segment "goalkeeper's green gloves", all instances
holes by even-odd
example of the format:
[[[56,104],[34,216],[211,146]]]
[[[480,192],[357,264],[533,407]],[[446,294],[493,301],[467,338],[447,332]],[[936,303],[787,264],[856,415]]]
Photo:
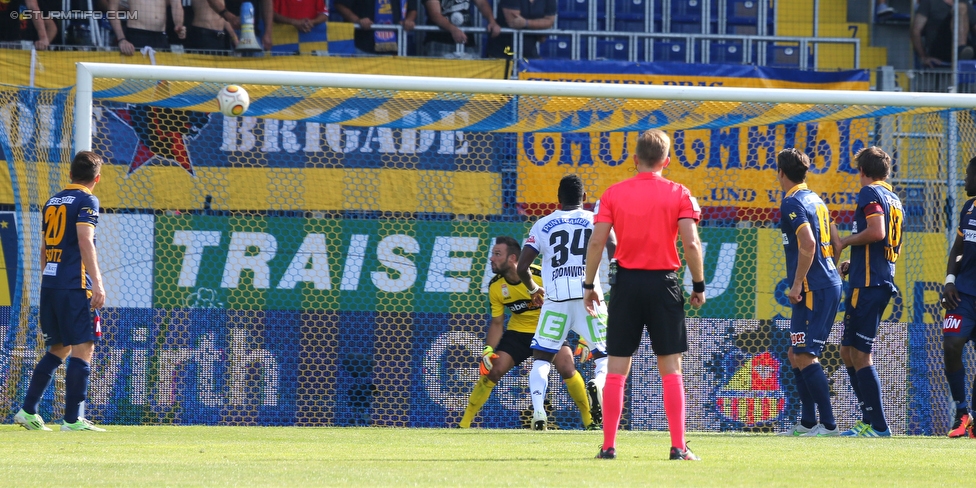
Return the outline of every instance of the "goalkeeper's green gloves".
[[[574,354],[580,358],[580,363],[584,363],[589,360],[593,358],[592,352],[587,343],[584,339],[580,338],[576,349]]]
[[[487,376],[492,368],[492,361],[500,356],[494,353],[494,349],[490,346],[486,345],[483,351],[479,367],[479,371],[482,376]]]

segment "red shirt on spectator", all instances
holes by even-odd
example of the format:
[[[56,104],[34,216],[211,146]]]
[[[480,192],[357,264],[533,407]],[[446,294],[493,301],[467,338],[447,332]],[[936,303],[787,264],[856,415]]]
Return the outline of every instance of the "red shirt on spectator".
[[[313,19],[320,14],[328,15],[329,12],[324,0],[274,0],[273,8],[277,14],[294,19]]]
[[[690,218],[697,222],[700,217],[700,208],[688,189],[684,186],[666,179],[654,173],[646,172],[610,186],[601,196],[595,222],[611,223],[617,237],[617,247],[614,255],[620,267],[627,269],[656,270],[677,270],[680,266],[676,243],[679,219]],[[648,212],[652,207],[659,211]]]

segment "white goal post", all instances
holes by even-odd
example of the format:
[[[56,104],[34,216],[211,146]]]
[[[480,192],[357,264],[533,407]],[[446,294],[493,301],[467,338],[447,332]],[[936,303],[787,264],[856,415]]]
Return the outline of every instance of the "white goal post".
[[[76,151],[91,149],[93,84],[95,78],[252,84],[429,92],[496,94],[524,96],[548,96],[659,100],[849,105],[875,106],[926,107],[949,109],[976,109],[976,94],[922,93],[795,89],[780,89],[659,85],[632,85],[538,81],[344,74],[164,66],[154,66],[77,62],[77,71],[74,147]]]

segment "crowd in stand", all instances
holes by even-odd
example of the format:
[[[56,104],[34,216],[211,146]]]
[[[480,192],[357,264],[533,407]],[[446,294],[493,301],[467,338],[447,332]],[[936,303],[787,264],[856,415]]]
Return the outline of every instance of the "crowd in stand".
[[[400,25],[403,33],[411,33],[420,22],[438,29],[413,35],[408,40],[408,53],[426,56],[472,58],[483,56],[501,58],[512,56],[513,30],[540,30],[556,28],[557,0],[495,0],[497,7],[489,0],[250,0],[254,7],[256,43],[265,50],[272,50],[274,29],[293,29],[299,32],[309,32],[328,20],[358,24],[353,40],[358,54],[397,54],[397,31],[377,29],[376,25]],[[105,34],[101,47],[115,46],[126,56],[147,47],[163,51],[177,44],[187,51],[230,52],[238,45],[243,0],[0,0],[0,43],[20,43],[43,51],[54,45],[92,46],[96,43],[88,20],[55,20],[24,12],[61,12],[68,8],[86,12],[90,4],[97,12],[110,13],[98,24]],[[957,13],[952,10],[953,0],[915,0],[911,22],[910,38],[920,67],[935,67],[950,63],[954,49],[958,60],[973,59],[976,35],[976,11],[969,2],[961,2]],[[526,36],[522,52],[524,58],[539,57],[539,43],[544,36]],[[876,0],[875,12],[880,20],[896,12],[882,0]],[[952,19],[959,19],[961,26],[959,37],[953,40]],[[464,32],[466,27],[483,27],[484,33]]]
[[[439,27],[437,31],[424,33],[422,42],[410,51],[426,56],[481,57],[475,34],[462,31],[466,27],[485,27],[485,52],[492,57],[505,57],[511,54],[512,35],[501,34],[501,29],[546,29],[554,27],[557,0],[498,0],[498,18],[489,0],[329,0],[252,0],[255,13],[255,29],[258,42],[266,51],[272,49],[274,29],[292,29],[307,33],[326,20],[357,23],[354,43],[358,54],[393,54],[397,53],[395,31],[374,29],[375,24],[399,24],[405,32],[413,31],[422,12],[426,25]],[[157,50],[165,50],[176,44],[187,50],[232,51],[239,41],[242,0],[93,0],[93,9],[106,14],[99,24],[108,36],[105,46],[116,46],[124,55],[131,55],[147,46]],[[53,45],[90,46],[94,44],[87,19],[63,20],[43,19],[36,15],[25,15],[25,11],[36,12],[63,12],[62,0],[0,0],[0,43],[32,42],[35,49],[44,51]],[[86,11],[88,0],[71,0],[70,8]],[[527,57],[538,56],[533,44],[525,50]],[[482,19],[476,19],[475,10]]]

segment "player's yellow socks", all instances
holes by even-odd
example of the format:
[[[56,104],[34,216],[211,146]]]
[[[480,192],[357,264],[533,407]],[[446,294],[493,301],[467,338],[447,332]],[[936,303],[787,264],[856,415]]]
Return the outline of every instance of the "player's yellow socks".
[[[564,379],[564,382],[570,395],[578,407],[584,427],[589,426],[592,422],[586,387],[581,375],[577,370],[572,377],[568,379]]]
[[[490,380],[485,376],[481,376],[475,384],[469,399],[469,403],[459,424],[459,428],[470,428],[471,423],[489,397],[496,384]]]

